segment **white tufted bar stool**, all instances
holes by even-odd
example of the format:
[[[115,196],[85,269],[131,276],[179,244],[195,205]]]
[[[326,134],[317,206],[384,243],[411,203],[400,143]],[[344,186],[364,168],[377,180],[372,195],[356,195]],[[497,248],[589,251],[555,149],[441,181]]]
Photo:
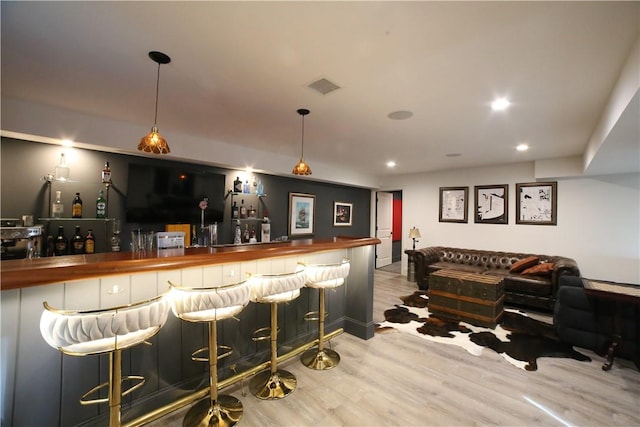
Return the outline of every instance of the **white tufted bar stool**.
[[[201,400],[190,408],[183,421],[183,426],[189,427],[194,426],[233,426],[240,420],[243,414],[243,406],[239,399],[229,395],[218,395],[217,361],[232,354],[232,349],[227,346],[218,346],[217,339],[217,321],[234,317],[242,311],[249,303],[251,290],[248,281],[218,287],[198,288],[191,288],[179,287],[172,284],[170,293],[173,313],[180,319],[190,322],[208,322],[208,347],[197,350],[192,354],[192,359],[196,361],[209,361],[210,397]],[[199,357],[208,350],[209,356],[206,358]],[[219,354],[219,348],[225,353]]]
[[[170,307],[168,298],[163,294],[152,299],[124,306],[90,311],[61,310],[50,307],[47,302],[43,303],[45,309],[40,318],[40,330],[44,339],[49,345],[67,355],[82,356],[108,353],[110,370],[109,381],[93,388],[82,396],[80,403],[84,405],[108,402],[110,407],[109,426],[113,427],[121,425],[121,398],[141,387],[145,381],[143,376],[130,376],[122,377],[121,368],[121,351],[144,342],[159,332],[166,321]],[[88,400],[89,396],[108,386],[108,399],[99,398]],[[129,381],[134,385],[122,392],[122,381]]]
[[[270,369],[256,374],[250,382],[250,390],[252,394],[261,399],[268,400],[279,399],[285,397],[295,390],[297,383],[295,376],[287,371],[278,369],[277,362],[277,336],[278,332],[277,311],[278,303],[288,302],[297,298],[300,294],[300,290],[304,285],[306,278],[304,266],[299,265],[295,272],[275,275],[265,275],[255,274],[250,276],[249,280],[252,290],[252,301],[259,303],[270,303],[270,327],[257,329],[254,335],[254,340],[270,339],[271,349]],[[269,336],[260,336],[260,332],[270,330]]]
[[[325,319],[327,314],[325,308],[325,290],[335,288],[343,285],[350,270],[350,260],[345,258],[340,263],[330,264],[308,265],[306,267],[307,278],[306,287],[319,289],[319,311],[307,313],[304,318],[307,320],[318,320],[318,344],[317,348],[312,348],[304,352],[301,356],[301,360],[302,364],[312,369],[319,370],[325,370],[330,369],[338,365],[340,358],[339,354],[333,350],[324,348],[324,329]]]

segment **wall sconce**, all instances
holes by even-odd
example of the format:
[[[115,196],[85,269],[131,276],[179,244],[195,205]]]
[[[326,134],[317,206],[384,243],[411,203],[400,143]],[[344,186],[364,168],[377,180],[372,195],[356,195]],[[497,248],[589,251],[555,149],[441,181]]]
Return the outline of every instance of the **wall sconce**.
[[[417,229],[414,225],[414,227],[410,229],[409,236],[413,241],[413,249],[415,252],[415,249],[416,239],[421,238],[421,235],[419,229]]]

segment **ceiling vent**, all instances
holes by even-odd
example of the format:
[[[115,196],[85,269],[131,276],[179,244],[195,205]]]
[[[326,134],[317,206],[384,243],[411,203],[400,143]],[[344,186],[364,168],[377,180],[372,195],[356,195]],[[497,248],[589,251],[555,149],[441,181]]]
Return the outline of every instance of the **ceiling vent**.
[[[323,95],[325,95],[340,88],[339,86],[332,82],[324,78],[322,78],[308,85],[308,87],[318,92]]]

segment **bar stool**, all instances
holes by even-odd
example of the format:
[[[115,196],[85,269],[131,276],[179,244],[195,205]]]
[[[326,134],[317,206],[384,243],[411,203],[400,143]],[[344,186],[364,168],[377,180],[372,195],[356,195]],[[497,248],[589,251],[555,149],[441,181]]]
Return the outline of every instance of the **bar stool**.
[[[277,363],[277,336],[278,332],[277,309],[278,303],[293,301],[300,295],[300,290],[304,285],[306,278],[304,266],[299,265],[295,272],[275,275],[265,275],[255,274],[250,276],[249,280],[252,290],[252,301],[258,303],[270,303],[270,327],[261,328],[255,331],[253,339],[256,341],[270,339],[271,349],[270,369],[261,372],[255,375],[250,382],[250,390],[253,395],[264,400],[271,400],[283,398],[293,392],[297,384],[297,380],[292,373],[278,368]],[[268,336],[261,336],[260,334],[267,331],[271,332]]]
[[[234,351],[228,346],[217,345],[217,321],[233,317],[240,313],[249,303],[251,290],[247,281],[218,287],[198,288],[190,288],[174,286],[170,281],[171,291],[170,291],[172,310],[176,317],[189,322],[208,322],[208,346],[195,351],[192,355],[192,361],[209,361],[209,376],[210,388],[209,397],[201,400],[190,408],[183,421],[183,426],[233,426],[240,420],[243,414],[243,406],[239,399],[229,395],[218,395],[218,383],[217,364],[218,360],[230,355]],[[201,357],[201,355],[208,350],[209,357]],[[225,353],[219,354],[218,347]]]
[[[333,350],[324,348],[324,325],[327,314],[325,310],[325,290],[335,288],[343,285],[350,270],[350,261],[345,258],[339,263],[331,264],[309,265],[306,266],[307,279],[306,286],[319,289],[319,311],[315,312],[310,312],[305,315],[305,320],[318,320],[318,344],[317,348],[312,348],[304,352],[301,356],[301,360],[302,364],[312,369],[319,370],[325,370],[330,369],[338,365],[340,358],[339,354]]]
[[[96,355],[108,353],[110,370],[109,381],[94,387],[81,397],[80,404],[85,405],[108,402],[110,407],[109,418],[109,426],[113,427],[121,425],[121,402],[123,397],[144,385],[145,381],[144,377],[135,375],[123,377],[121,371],[122,350],[129,348],[146,341],[157,333],[166,321],[170,307],[168,298],[163,294],[152,299],[124,306],[90,311],[62,310],[53,308],[44,302],[44,309],[40,321],[40,331],[44,339],[49,345],[65,354],[75,356]],[[97,398],[89,400],[88,397],[108,386],[108,398]],[[128,380],[132,385],[123,392],[121,384]]]

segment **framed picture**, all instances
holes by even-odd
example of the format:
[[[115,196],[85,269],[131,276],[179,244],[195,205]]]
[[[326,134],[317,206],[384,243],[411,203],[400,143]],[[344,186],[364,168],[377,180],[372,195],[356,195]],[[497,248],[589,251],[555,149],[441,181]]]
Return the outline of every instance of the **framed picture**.
[[[446,222],[467,223],[468,219],[468,187],[440,187],[439,206],[439,222]]]
[[[352,203],[334,202],[334,215],[333,213],[334,220],[333,225],[336,226],[352,226]]]
[[[315,195],[298,193],[289,193],[289,236],[293,237],[298,236],[310,236],[314,234],[315,206]]]
[[[508,224],[508,184],[502,185],[474,186],[475,191],[474,222],[477,223],[500,224]]]
[[[557,182],[537,182],[533,183],[516,183],[516,210],[517,214],[516,219],[516,224],[553,225],[557,225]]]

